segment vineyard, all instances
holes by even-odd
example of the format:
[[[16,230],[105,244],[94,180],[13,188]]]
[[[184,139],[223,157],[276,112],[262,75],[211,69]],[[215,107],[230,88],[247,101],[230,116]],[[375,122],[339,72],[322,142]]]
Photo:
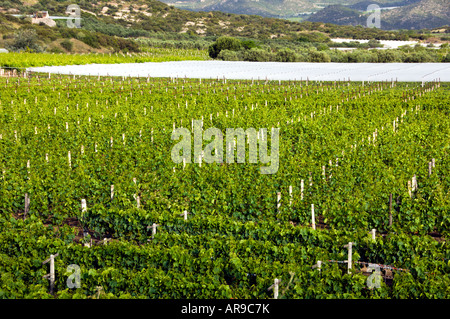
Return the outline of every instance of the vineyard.
[[[130,63],[157,62],[173,61],[196,60],[206,60],[208,57],[206,50],[186,49],[149,48],[145,52],[135,53],[111,53],[107,54],[101,53],[77,54],[34,53],[18,52],[2,53],[0,56],[0,66],[8,68],[17,68],[34,67],[54,65],[74,65],[97,64]]]
[[[37,74],[0,79],[0,298],[194,298],[289,298],[450,298],[450,248],[446,242],[450,232],[450,90],[447,82],[347,82],[285,81],[167,78],[96,77]],[[177,143],[171,137],[174,128],[184,127],[192,131],[193,120],[203,120],[203,129],[214,127],[225,133],[226,128],[266,128],[269,146],[271,128],[279,128],[279,168],[276,174],[260,174],[261,163],[173,163],[170,150]],[[68,288],[69,264],[80,268],[79,287]],[[376,287],[367,284],[372,279],[380,279]]]

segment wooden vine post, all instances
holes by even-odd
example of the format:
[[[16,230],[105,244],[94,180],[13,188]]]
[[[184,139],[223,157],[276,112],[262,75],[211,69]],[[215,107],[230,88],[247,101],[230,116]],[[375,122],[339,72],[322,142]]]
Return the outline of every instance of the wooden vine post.
[[[312,226],[313,230],[317,229],[316,228],[315,221],[315,217],[314,204],[311,204],[311,210]]]
[[[279,291],[279,286],[280,280],[276,278],[274,281],[274,299],[278,299]]]
[[[321,267],[322,261],[318,260],[320,261],[317,261],[317,264],[316,264],[312,266],[313,270],[314,268],[318,268],[319,273],[321,271]]]
[[[151,225],[147,226],[147,230],[148,229],[152,228],[152,239],[154,239],[154,237],[156,234],[156,230],[158,226],[161,226],[158,224],[154,223],[150,226]]]
[[[301,183],[301,200],[303,200],[304,196],[303,194],[304,190],[304,181],[302,178]]]
[[[25,200],[24,215],[24,219],[26,218],[29,211],[30,205],[30,199],[28,193],[25,193]]]
[[[347,248],[348,248],[348,258],[346,262],[347,262],[348,267],[348,274],[352,273],[351,272],[352,264],[352,242],[350,242],[346,245],[343,246]]]
[[[136,195],[136,207],[139,208],[140,208],[140,196],[138,195]]]
[[[278,214],[280,212],[281,202],[281,192],[277,192],[277,210]]]
[[[54,290],[55,276],[54,262],[54,258],[58,256],[60,254],[58,253],[54,255],[52,253],[49,258],[42,262],[42,264],[46,264],[46,263],[50,262],[50,270],[49,274],[44,275],[43,278],[48,278],[50,282],[50,289],[49,287],[50,294],[53,294]]]
[[[183,210],[185,211],[181,214],[180,215],[180,216],[184,216],[184,220],[186,221],[187,219],[187,215],[190,213],[186,210]]]
[[[417,178],[415,174],[414,175],[412,178],[412,191],[415,192],[418,190]]]
[[[139,208],[140,208],[140,196],[136,193],[132,196],[135,198],[136,202],[136,207]],[[133,178],[133,181],[136,186],[137,184],[137,179],[135,178]]]
[[[269,291],[273,289],[274,293],[274,299],[278,299],[279,293],[279,285],[281,282],[281,280],[277,278],[274,279],[274,284],[270,286],[267,290]]]
[[[87,211],[87,207],[86,200],[84,199],[81,200],[82,213],[85,213]]]
[[[292,206],[293,196],[293,189],[291,184],[289,187],[289,192],[290,200],[289,204],[290,202],[290,206]]]

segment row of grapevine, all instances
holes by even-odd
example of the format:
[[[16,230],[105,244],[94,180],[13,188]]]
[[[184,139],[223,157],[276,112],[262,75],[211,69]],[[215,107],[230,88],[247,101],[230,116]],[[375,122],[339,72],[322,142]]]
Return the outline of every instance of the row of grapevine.
[[[94,297],[120,298],[271,298],[273,293],[267,290],[276,278],[281,279],[279,298],[448,298],[448,260],[450,252],[445,240],[449,233],[448,212],[450,206],[448,92],[447,83],[348,82],[280,81],[255,80],[122,78],[36,75],[28,78],[0,78],[0,256],[0,296],[4,298],[81,298]],[[176,142],[170,138],[174,128],[185,127],[193,134],[193,120],[203,120],[203,127],[256,129],[261,140],[260,129],[265,128],[271,145],[270,128],[280,128],[279,168],[275,175],[260,174],[261,164],[243,163],[173,163],[170,152]],[[366,283],[369,263],[385,265],[381,287],[371,290]],[[81,268],[81,288],[67,288],[68,266],[74,264]],[[41,263],[54,254],[55,279],[53,295],[48,293],[47,264]],[[350,274],[346,264],[349,241],[353,245]]]

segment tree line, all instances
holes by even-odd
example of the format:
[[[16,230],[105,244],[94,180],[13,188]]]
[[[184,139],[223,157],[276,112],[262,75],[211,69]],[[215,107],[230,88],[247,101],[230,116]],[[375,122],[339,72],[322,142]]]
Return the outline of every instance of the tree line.
[[[445,44],[439,49],[429,48],[418,45],[411,47],[407,46],[396,49],[373,49],[379,46],[376,41],[372,41],[372,49],[359,48],[349,51],[342,51],[331,48],[325,43],[304,43],[300,40],[294,41],[290,43],[263,43],[252,40],[242,40],[232,37],[225,36],[217,38],[214,43],[209,46],[208,51],[210,58],[228,61],[282,62],[363,62],[376,63],[403,62],[407,63],[440,62],[450,62],[449,44]]]

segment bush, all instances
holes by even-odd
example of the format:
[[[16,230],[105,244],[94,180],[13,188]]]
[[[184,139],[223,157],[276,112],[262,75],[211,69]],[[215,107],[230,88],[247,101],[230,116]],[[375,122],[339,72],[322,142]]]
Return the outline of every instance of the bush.
[[[67,53],[61,49],[57,47],[53,47],[49,50],[47,50],[47,52],[54,53]]]
[[[298,57],[296,53],[292,50],[288,48],[282,48],[284,49],[280,49],[276,54],[276,61],[281,62],[294,62],[298,61]]]
[[[301,33],[297,39],[297,41],[302,42],[321,43],[327,43],[331,41],[329,37],[319,32],[312,32],[308,33]]]
[[[247,50],[249,50],[258,46],[256,44],[253,40],[243,40],[241,43],[242,47]]]
[[[371,39],[370,39],[367,44],[369,44],[367,45],[371,48],[382,47],[382,46],[379,40]]]
[[[317,50],[320,51],[325,51],[329,49],[328,45],[324,43],[320,43],[322,44],[317,45]]]
[[[208,50],[210,58],[217,58],[220,52],[220,51],[224,50],[237,51],[241,48],[241,41],[232,37],[224,36],[222,36],[217,39],[213,44],[209,46]]]
[[[264,62],[273,61],[274,59],[274,55],[269,52],[265,50],[257,48],[253,48],[253,49],[245,51],[244,52],[244,59],[245,61],[258,62]]]
[[[348,54],[348,62],[361,63],[371,63],[378,62],[378,57],[377,53],[372,53],[372,51],[358,50],[356,50]]]
[[[62,47],[68,51],[71,52],[73,47],[73,43],[70,40],[66,39],[64,40],[60,43],[61,47]]]
[[[330,62],[341,63],[347,63],[348,61],[347,55],[343,52],[335,49],[331,50],[328,50],[327,53],[330,57]]]
[[[22,51],[33,52],[41,52],[43,51],[42,47],[37,44],[38,38],[35,30],[29,29],[25,29],[27,30],[22,30],[18,31],[15,35],[12,43],[6,46],[9,51],[18,52]]]
[[[442,62],[450,62],[450,53],[449,53],[444,57],[443,58]]]
[[[403,62],[403,58],[402,53],[401,51],[393,50],[376,50],[375,52],[377,53],[378,57],[378,62],[384,63]]]
[[[411,63],[417,63],[434,62],[434,59],[431,54],[421,51],[423,52],[413,52],[406,57],[404,62]]]
[[[221,50],[217,58],[222,60],[225,61],[239,61],[240,59],[238,53],[238,52],[225,49],[226,50]]]
[[[330,57],[326,52],[322,51],[310,50],[309,53],[309,61],[312,62],[331,62],[331,58]]]

